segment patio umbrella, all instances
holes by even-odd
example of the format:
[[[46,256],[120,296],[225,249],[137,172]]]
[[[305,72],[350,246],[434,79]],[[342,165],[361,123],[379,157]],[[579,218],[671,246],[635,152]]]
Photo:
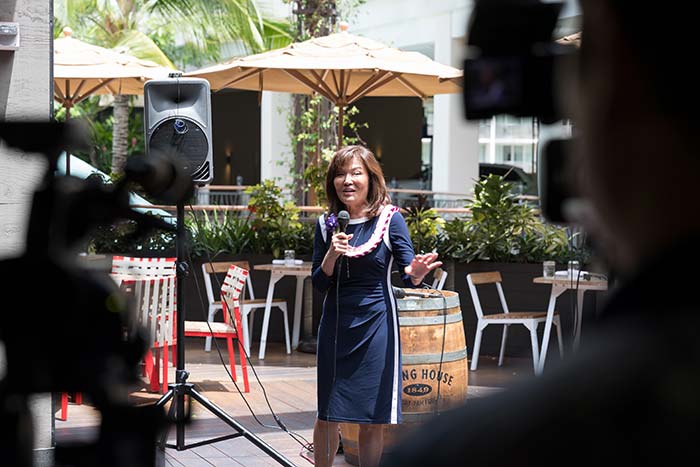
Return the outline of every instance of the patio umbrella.
[[[72,37],[71,28],[64,28],[62,37],[54,40],[54,98],[65,107],[69,116],[70,110],[73,106],[91,95],[106,94],[138,95],[142,94],[145,81],[156,78],[166,78],[172,70],[155,63],[84,42]]]
[[[103,94],[142,95],[145,81],[156,78],[166,78],[172,70],[155,63],[84,42],[72,37],[72,29],[64,28],[62,37],[54,40],[54,99],[62,104],[66,109],[66,119],[70,119],[70,111],[72,107],[89,96]],[[66,172],[70,175],[70,163]]]
[[[343,121],[344,107],[366,96],[414,96],[422,98],[439,94],[461,92],[461,70],[438,63],[417,52],[402,51],[379,42],[342,32],[297,43],[275,50],[232,60],[185,74],[208,79],[213,90],[228,88],[261,91],[272,91],[305,94],[318,93],[339,107],[339,122]],[[343,130],[342,125],[338,125],[338,140],[340,146]]]

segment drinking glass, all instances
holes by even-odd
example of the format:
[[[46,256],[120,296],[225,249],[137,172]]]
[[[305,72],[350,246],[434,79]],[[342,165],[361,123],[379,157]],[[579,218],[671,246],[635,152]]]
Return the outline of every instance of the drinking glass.
[[[285,266],[294,266],[295,264],[295,250],[285,250],[284,253]]]
[[[543,264],[543,276],[546,278],[554,278],[555,274],[556,264],[554,261],[544,261]]]

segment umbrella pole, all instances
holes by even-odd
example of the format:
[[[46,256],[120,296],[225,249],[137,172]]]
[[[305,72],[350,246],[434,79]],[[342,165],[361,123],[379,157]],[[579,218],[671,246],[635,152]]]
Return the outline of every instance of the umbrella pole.
[[[65,176],[70,176],[70,154],[67,150],[66,152],[65,161]],[[70,119],[70,112],[72,105],[68,105],[67,107],[66,105],[66,121],[67,123]]]
[[[344,120],[344,113],[345,107],[342,103],[338,105],[339,110],[338,115],[338,142],[337,149],[340,149],[342,147],[344,124],[343,126]]]

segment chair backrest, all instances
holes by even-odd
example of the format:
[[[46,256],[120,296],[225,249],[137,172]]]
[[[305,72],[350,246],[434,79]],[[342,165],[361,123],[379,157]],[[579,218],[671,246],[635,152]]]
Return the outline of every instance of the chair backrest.
[[[477,287],[478,285],[495,284],[497,289],[502,309],[504,313],[509,313],[509,311],[501,283],[502,283],[502,278],[500,272],[496,271],[491,272],[475,273],[467,274],[466,278],[470,291],[476,313],[479,319],[483,319],[485,316],[478,296]]]
[[[152,258],[129,257],[123,256],[114,256],[112,260],[112,268],[111,272],[114,274],[161,277],[159,276],[176,276],[176,264],[177,258],[172,257]]]
[[[248,261],[225,261],[223,262],[206,262],[202,264],[202,269],[208,301],[210,305],[215,304],[220,300],[214,295],[214,288],[212,282],[212,275],[228,273],[230,269],[230,266],[234,265],[248,272],[250,268]],[[249,299],[255,299],[252,286],[252,282],[249,274],[247,274],[244,289],[247,288]],[[241,299],[245,300],[246,296],[245,290],[241,293]]]
[[[162,344],[174,341],[173,329],[176,307],[176,275],[168,275],[160,277],[142,276],[134,278],[134,294],[136,301],[136,308],[137,316],[134,324],[146,328],[151,345],[156,342]]]
[[[437,290],[442,290],[443,288],[448,274],[447,271],[441,268],[437,268],[434,270],[433,277],[434,278],[431,288]]]
[[[226,277],[223,282],[221,288],[221,296],[225,322],[227,321],[228,313],[240,307],[240,298],[249,276],[248,270],[242,268],[234,264],[231,264],[228,270]]]

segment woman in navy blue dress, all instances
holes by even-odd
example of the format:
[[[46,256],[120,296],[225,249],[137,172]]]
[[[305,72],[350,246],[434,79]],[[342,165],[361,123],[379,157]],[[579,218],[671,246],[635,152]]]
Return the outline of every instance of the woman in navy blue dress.
[[[318,418],[314,431],[314,449],[315,465],[321,467],[331,465],[338,446],[338,422],[360,423],[358,446],[360,465],[364,467],[378,465],[383,447],[383,424],[396,424],[401,422],[401,354],[396,301],[391,290],[391,272],[397,267],[407,287],[420,285],[426,274],[441,265],[436,254],[415,255],[406,224],[398,209],[390,204],[381,167],[371,152],[362,146],[348,146],[337,151],[330,163],[326,179],[326,190],[329,201],[329,216],[320,216],[315,235],[312,278],[314,286],[325,295],[322,317],[318,334],[317,366],[318,370]],[[340,210],[347,210],[350,220],[345,233],[338,231],[335,220]]]

